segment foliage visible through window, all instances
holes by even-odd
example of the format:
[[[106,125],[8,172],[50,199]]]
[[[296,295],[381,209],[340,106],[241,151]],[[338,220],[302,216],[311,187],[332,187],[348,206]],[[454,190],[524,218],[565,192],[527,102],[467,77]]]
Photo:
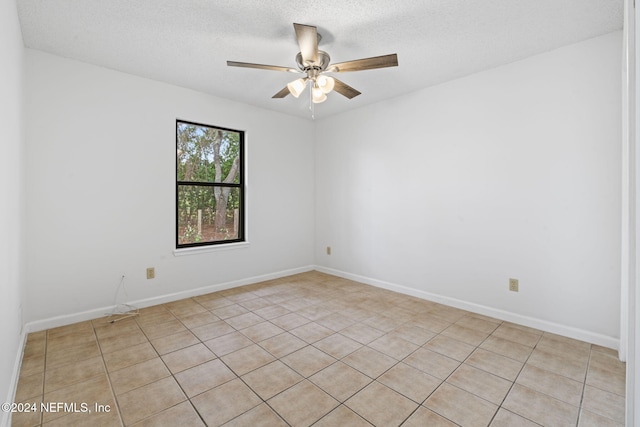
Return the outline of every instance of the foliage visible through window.
[[[176,216],[177,248],[244,241],[244,220],[243,155],[244,132],[177,120],[176,125],[177,159]]]

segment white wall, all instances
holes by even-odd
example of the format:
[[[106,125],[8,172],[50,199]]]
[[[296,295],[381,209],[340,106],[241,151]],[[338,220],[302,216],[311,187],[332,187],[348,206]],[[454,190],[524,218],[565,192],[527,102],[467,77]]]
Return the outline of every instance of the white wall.
[[[2,132],[0,139],[0,303],[0,323],[2,327],[0,351],[0,399],[5,402],[12,395],[14,384],[13,374],[20,345],[21,323],[22,279],[20,259],[22,248],[21,234],[23,207],[21,192],[23,167],[22,162],[22,80],[24,52],[15,1],[2,1],[0,5],[0,67],[0,128]],[[0,413],[0,425],[5,420],[6,414]]]
[[[317,122],[316,171],[316,263],[336,271],[405,287],[414,292],[459,300],[505,314],[561,327],[565,332],[573,327],[607,344],[619,338],[620,270],[620,202],[621,32],[617,32]],[[508,292],[508,278],[520,279],[520,293]],[[325,247],[332,246],[332,255],[326,255]]]
[[[27,220],[27,275],[29,308],[25,321],[35,321],[112,305],[121,275],[125,274],[128,299],[122,295],[118,302],[140,300],[313,265],[313,139],[313,124],[309,121],[256,108],[196,92],[27,49],[26,62]],[[174,256],[175,237],[175,118],[246,131],[248,183],[248,247],[180,257]],[[146,267],[156,267],[156,279],[146,280]]]

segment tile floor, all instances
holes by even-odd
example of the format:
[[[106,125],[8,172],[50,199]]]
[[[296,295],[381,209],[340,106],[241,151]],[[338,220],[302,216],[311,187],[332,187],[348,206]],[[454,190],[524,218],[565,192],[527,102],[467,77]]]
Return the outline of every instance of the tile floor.
[[[142,309],[139,316],[112,323],[104,318],[30,334],[26,345],[15,402],[46,404],[54,410],[14,413],[13,426],[311,426],[599,426],[622,426],[624,422],[625,366],[612,350],[316,272],[312,272]],[[57,403],[76,403],[76,407],[57,407]]]

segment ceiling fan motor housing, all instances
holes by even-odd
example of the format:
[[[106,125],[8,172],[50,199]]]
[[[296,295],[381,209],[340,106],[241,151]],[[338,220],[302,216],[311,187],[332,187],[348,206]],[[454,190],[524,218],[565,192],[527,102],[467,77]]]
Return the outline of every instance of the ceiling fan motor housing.
[[[302,57],[302,53],[300,51],[296,56],[296,62],[300,70],[307,73],[310,69],[315,69],[320,72],[325,70],[328,66],[330,62],[330,58],[329,54],[323,51],[319,50],[317,52],[317,62],[304,61]]]

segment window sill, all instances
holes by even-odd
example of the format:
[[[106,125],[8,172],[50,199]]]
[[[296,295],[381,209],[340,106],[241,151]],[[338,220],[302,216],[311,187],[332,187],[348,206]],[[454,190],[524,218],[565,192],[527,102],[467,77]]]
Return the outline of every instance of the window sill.
[[[176,249],[173,250],[174,256],[183,256],[200,254],[204,253],[213,252],[223,251],[236,249],[247,248],[250,246],[250,242],[244,241],[246,242],[241,242],[225,244],[214,245],[197,247]]]

